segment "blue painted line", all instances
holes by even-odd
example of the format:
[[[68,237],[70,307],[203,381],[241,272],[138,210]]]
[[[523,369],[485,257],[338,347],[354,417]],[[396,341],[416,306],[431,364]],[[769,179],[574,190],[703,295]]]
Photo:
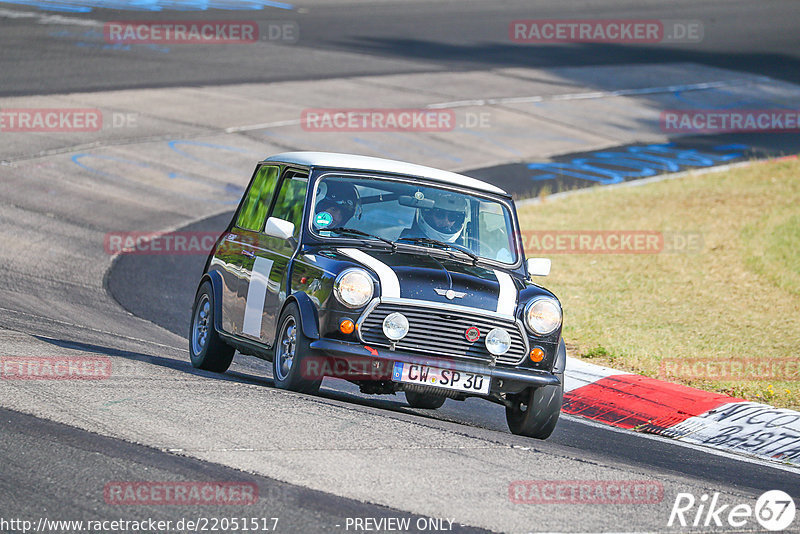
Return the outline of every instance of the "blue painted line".
[[[536,172],[530,176],[530,180],[539,181],[552,180],[565,177],[570,177],[595,182],[605,186],[629,180],[653,176],[662,172],[677,172],[688,167],[709,167],[742,157],[748,147],[742,144],[720,145],[712,148],[713,152],[702,152],[695,149],[679,148],[672,143],[627,147],[618,151],[599,151],[564,162],[529,163],[526,168]]]
[[[714,150],[724,151],[729,150],[745,150],[749,148],[747,145],[741,144],[729,144],[727,145],[718,145],[714,147],[713,146]]]
[[[71,160],[80,167],[88,171],[93,173],[131,183],[137,183],[116,174],[105,172],[89,166],[79,161],[85,158],[92,158],[137,166],[141,168],[149,168],[151,165],[144,163],[111,156],[107,156],[84,153],[72,155]]]

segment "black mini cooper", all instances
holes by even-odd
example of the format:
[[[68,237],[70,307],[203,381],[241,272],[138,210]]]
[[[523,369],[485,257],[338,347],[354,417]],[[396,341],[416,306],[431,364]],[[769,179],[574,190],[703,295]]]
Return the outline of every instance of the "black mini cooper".
[[[529,276],[549,274],[550,260],[524,258],[514,203],[509,195],[497,187],[466,176],[417,165],[369,157],[329,153],[299,152],[278,154],[259,163],[235,215],[208,258],[193,307],[190,335],[190,355],[193,366],[221,373],[228,369],[235,350],[272,361],[275,386],[299,392],[316,393],[324,376],[343,378],[360,386],[362,393],[393,394],[402,390],[411,407],[438,409],[448,397],[459,401],[475,395],[506,406],[507,423],[512,433],[545,439],[553,432],[561,409],[566,352],[561,336],[562,316],[560,303],[552,293],[529,281]]]

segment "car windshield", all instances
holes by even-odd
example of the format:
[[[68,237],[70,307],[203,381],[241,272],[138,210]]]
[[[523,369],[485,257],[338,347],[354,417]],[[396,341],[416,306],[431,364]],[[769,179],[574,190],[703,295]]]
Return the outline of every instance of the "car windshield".
[[[384,242],[416,245],[445,250],[468,260],[487,259],[506,264],[516,264],[518,255],[515,244],[511,212],[506,204],[489,198],[421,183],[382,178],[328,174],[317,182],[310,225],[314,234],[323,237],[342,237],[360,239],[373,239]]]

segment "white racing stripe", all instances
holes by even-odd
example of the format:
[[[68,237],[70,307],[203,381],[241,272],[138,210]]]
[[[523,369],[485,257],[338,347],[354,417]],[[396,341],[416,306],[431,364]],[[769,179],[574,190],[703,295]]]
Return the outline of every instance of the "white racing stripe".
[[[498,302],[496,312],[502,314],[514,317],[516,308],[517,292],[513,280],[509,274],[494,269],[494,273],[499,283],[499,289]]]
[[[257,338],[261,337],[262,318],[268,286],[269,277],[273,264],[273,260],[261,257],[256,257],[249,284],[246,301],[246,307],[244,315],[242,332]]]
[[[347,248],[349,249],[339,249],[339,251],[373,270],[378,275],[381,288],[381,296],[385,297],[400,298],[400,290],[399,281],[395,272],[387,265],[379,260],[360,250]]]

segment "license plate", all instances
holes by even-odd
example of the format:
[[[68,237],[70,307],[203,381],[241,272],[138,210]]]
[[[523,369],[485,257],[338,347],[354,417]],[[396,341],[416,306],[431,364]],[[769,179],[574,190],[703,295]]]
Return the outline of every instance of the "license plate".
[[[395,362],[393,367],[392,380],[397,382],[410,383],[467,392],[489,394],[491,377],[484,375],[434,367],[418,364]]]

